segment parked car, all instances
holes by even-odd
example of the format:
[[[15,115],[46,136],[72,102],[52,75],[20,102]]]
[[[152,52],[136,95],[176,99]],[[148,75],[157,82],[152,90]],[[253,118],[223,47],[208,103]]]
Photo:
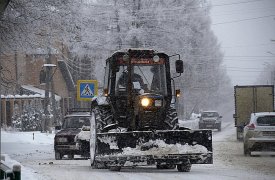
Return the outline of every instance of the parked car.
[[[252,150],[253,151],[271,151],[275,152],[275,112],[262,112],[258,113],[252,113],[249,122],[244,128],[243,135],[244,139],[243,144],[244,142],[244,154],[247,155],[251,155]]]
[[[221,117],[217,111],[203,111],[201,114],[199,122],[199,129],[218,129],[218,131],[221,131],[221,123],[222,115]]]
[[[75,111],[65,116],[62,124],[61,129],[55,136],[54,141],[55,159],[58,160],[62,159],[64,155],[67,155],[69,159],[73,159],[75,154],[76,155],[80,155],[85,157],[89,157],[89,140],[85,140],[81,141],[81,137],[85,137],[83,136],[79,136],[76,141],[76,136],[80,134],[84,131],[89,131],[90,129],[90,112],[83,112]]]

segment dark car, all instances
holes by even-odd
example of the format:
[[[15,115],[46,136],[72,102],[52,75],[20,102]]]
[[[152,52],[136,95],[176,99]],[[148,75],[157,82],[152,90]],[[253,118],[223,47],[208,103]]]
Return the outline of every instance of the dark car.
[[[61,129],[55,136],[54,141],[55,159],[58,160],[62,159],[64,155],[68,155],[69,160],[70,159],[74,159],[74,155],[84,155],[82,150],[77,146],[75,138],[77,134],[81,133],[81,128],[86,126],[90,126],[90,113],[88,112],[75,112],[73,113],[65,116],[64,119]]]
[[[221,121],[222,115],[221,117],[217,111],[203,111],[201,114],[199,122],[199,129],[218,129],[218,131],[221,131]]]

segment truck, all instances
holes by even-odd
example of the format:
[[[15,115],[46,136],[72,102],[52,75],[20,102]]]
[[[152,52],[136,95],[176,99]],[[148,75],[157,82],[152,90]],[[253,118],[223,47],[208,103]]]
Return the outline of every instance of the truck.
[[[91,168],[102,169],[108,169],[112,171],[120,171],[122,167],[148,166],[154,165],[159,169],[165,169],[176,168],[180,172],[190,172],[192,164],[213,164],[212,145],[212,130],[192,130],[183,127],[179,127],[177,114],[174,103],[176,98],[180,94],[180,90],[175,88],[175,83],[174,79],[180,76],[183,72],[183,62],[178,54],[179,59],[175,61],[175,71],[172,77],[170,70],[170,58],[175,56],[169,56],[165,53],[149,49],[127,49],[117,51],[106,60],[105,74],[104,79],[103,95],[93,98],[91,105],[90,152]]]
[[[234,86],[234,93],[235,111],[235,115],[234,113],[233,117],[235,120],[235,124],[236,130],[237,140],[242,140],[243,138],[243,129],[249,122],[249,118],[250,120],[251,113],[264,112],[270,112],[274,111],[274,86],[272,85],[250,85],[246,86]]]

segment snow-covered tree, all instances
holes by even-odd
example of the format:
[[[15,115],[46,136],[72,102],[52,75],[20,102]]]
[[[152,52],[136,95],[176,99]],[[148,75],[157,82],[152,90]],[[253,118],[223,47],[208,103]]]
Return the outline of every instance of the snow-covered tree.
[[[16,129],[22,131],[36,131],[41,130],[42,115],[42,106],[40,102],[40,101],[34,99],[29,102],[28,101],[24,101],[23,108],[23,112],[21,113],[20,114],[18,105],[15,105],[14,113],[12,117],[12,126]]]
[[[209,7],[205,6],[201,1],[187,0],[87,0],[76,1],[70,0],[63,1],[20,0],[12,0],[1,21],[0,30],[1,34],[0,39],[8,42],[5,46],[1,43],[1,49],[5,51],[9,47],[17,48],[19,46],[33,48],[40,47],[46,49],[53,47],[59,51],[72,72],[75,80],[82,78],[97,78],[102,86],[105,59],[118,49],[131,48],[135,47],[155,49],[166,53],[169,55],[180,54],[185,66],[185,71],[183,75],[176,80],[177,87],[183,89],[183,98],[180,99],[179,104],[188,113],[196,109],[203,109],[218,103],[216,96],[220,90],[228,88],[228,78],[221,66],[223,56],[216,38],[211,30],[210,26]],[[174,62],[177,56],[171,58],[171,72],[174,72]],[[69,54],[64,53],[65,46]],[[10,29],[9,33],[4,29]],[[224,97],[222,93],[219,97]]]

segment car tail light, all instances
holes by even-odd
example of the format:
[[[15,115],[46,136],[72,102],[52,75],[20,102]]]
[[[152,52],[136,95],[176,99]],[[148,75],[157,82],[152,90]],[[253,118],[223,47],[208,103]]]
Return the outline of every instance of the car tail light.
[[[254,130],[255,129],[255,125],[253,123],[246,126],[250,129],[248,130]]]

